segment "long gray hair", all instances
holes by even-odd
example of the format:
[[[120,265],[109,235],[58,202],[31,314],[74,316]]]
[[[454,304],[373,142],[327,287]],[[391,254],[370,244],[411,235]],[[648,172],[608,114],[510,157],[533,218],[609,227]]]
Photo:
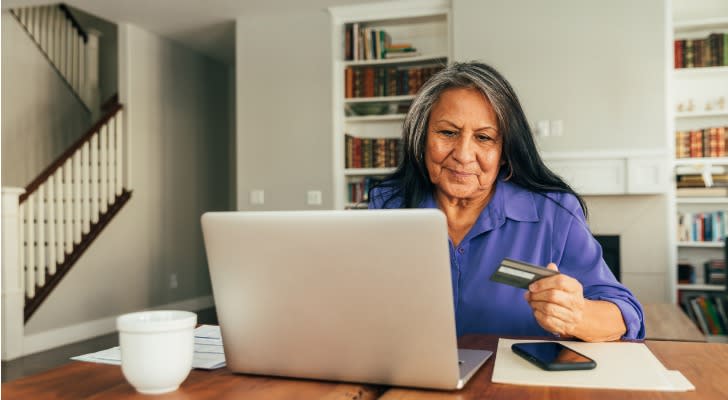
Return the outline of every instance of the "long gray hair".
[[[551,191],[571,193],[576,196],[586,217],[587,211],[585,202],[570,186],[544,164],[536,148],[531,130],[516,94],[506,79],[491,66],[477,62],[452,63],[430,78],[422,87],[413,102],[403,123],[402,134],[403,157],[395,172],[378,186],[389,187],[393,196],[384,201],[399,197],[403,200],[402,206],[408,208],[416,208],[433,189],[425,164],[425,150],[429,118],[432,108],[445,90],[456,88],[470,88],[478,90],[489,100],[497,118],[497,127],[503,139],[503,153],[504,162],[501,172],[511,181],[533,191],[541,193]]]

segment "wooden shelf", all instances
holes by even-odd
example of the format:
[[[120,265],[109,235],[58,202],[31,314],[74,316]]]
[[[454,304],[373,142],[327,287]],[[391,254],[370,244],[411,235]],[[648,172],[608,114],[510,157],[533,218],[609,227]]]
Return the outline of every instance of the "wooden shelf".
[[[677,285],[677,290],[685,290],[708,291],[718,291],[718,292],[727,290],[725,285],[698,284],[686,284],[682,283]]]
[[[421,64],[428,61],[438,62],[444,65],[448,55],[437,54],[439,55],[422,55],[418,56],[389,59],[364,60],[343,61],[343,67],[355,66],[388,65],[395,65],[413,63]]]

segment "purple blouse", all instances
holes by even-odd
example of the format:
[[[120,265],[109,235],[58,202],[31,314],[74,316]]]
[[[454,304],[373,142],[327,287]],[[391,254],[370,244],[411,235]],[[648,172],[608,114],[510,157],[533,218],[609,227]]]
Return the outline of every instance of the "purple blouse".
[[[574,195],[559,192],[535,193],[499,177],[493,197],[457,248],[449,239],[451,268],[457,332],[458,336],[471,333],[546,336],[554,335],[542,328],[533,316],[532,310],[524,298],[524,290],[488,280],[503,258],[507,257],[543,266],[553,261],[561,271],[582,283],[585,299],[611,301],[620,308],[627,331],[622,338],[637,339],[644,338],[645,330],[641,305],[630,291],[616,280],[603,259],[601,247],[591,234],[578,201]],[[371,194],[369,208],[402,208],[403,198],[393,198],[390,188],[374,188]],[[438,208],[431,194],[421,204],[420,208]]]

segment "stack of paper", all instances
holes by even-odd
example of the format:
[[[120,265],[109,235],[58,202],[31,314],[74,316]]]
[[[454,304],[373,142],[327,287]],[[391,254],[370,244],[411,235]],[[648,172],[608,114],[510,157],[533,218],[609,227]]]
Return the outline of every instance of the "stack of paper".
[[[214,369],[226,366],[222,340],[219,326],[206,325],[202,325],[195,329],[194,338],[194,351],[192,367],[200,369]],[[121,365],[121,355],[120,348],[117,346],[112,348],[70,358],[74,360],[117,365]]]
[[[596,361],[597,367],[592,370],[558,371],[545,371],[517,355],[511,349],[512,344],[522,342],[538,342],[538,340],[521,340],[499,339],[492,382],[526,385],[635,390],[678,391],[695,390],[694,386],[678,371],[668,371],[643,343],[616,342],[598,343],[590,343],[567,341],[559,342],[577,351]]]

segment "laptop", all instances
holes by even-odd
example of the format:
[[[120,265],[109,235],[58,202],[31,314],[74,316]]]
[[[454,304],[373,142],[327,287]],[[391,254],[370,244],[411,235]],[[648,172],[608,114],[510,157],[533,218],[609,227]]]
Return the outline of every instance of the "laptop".
[[[446,219],[440,210],[422,210],[221,212],[207,212],[201,219],[215,303],[228,368],[238,373],[440,389],[460,389],[493,352],[457,348]]]

